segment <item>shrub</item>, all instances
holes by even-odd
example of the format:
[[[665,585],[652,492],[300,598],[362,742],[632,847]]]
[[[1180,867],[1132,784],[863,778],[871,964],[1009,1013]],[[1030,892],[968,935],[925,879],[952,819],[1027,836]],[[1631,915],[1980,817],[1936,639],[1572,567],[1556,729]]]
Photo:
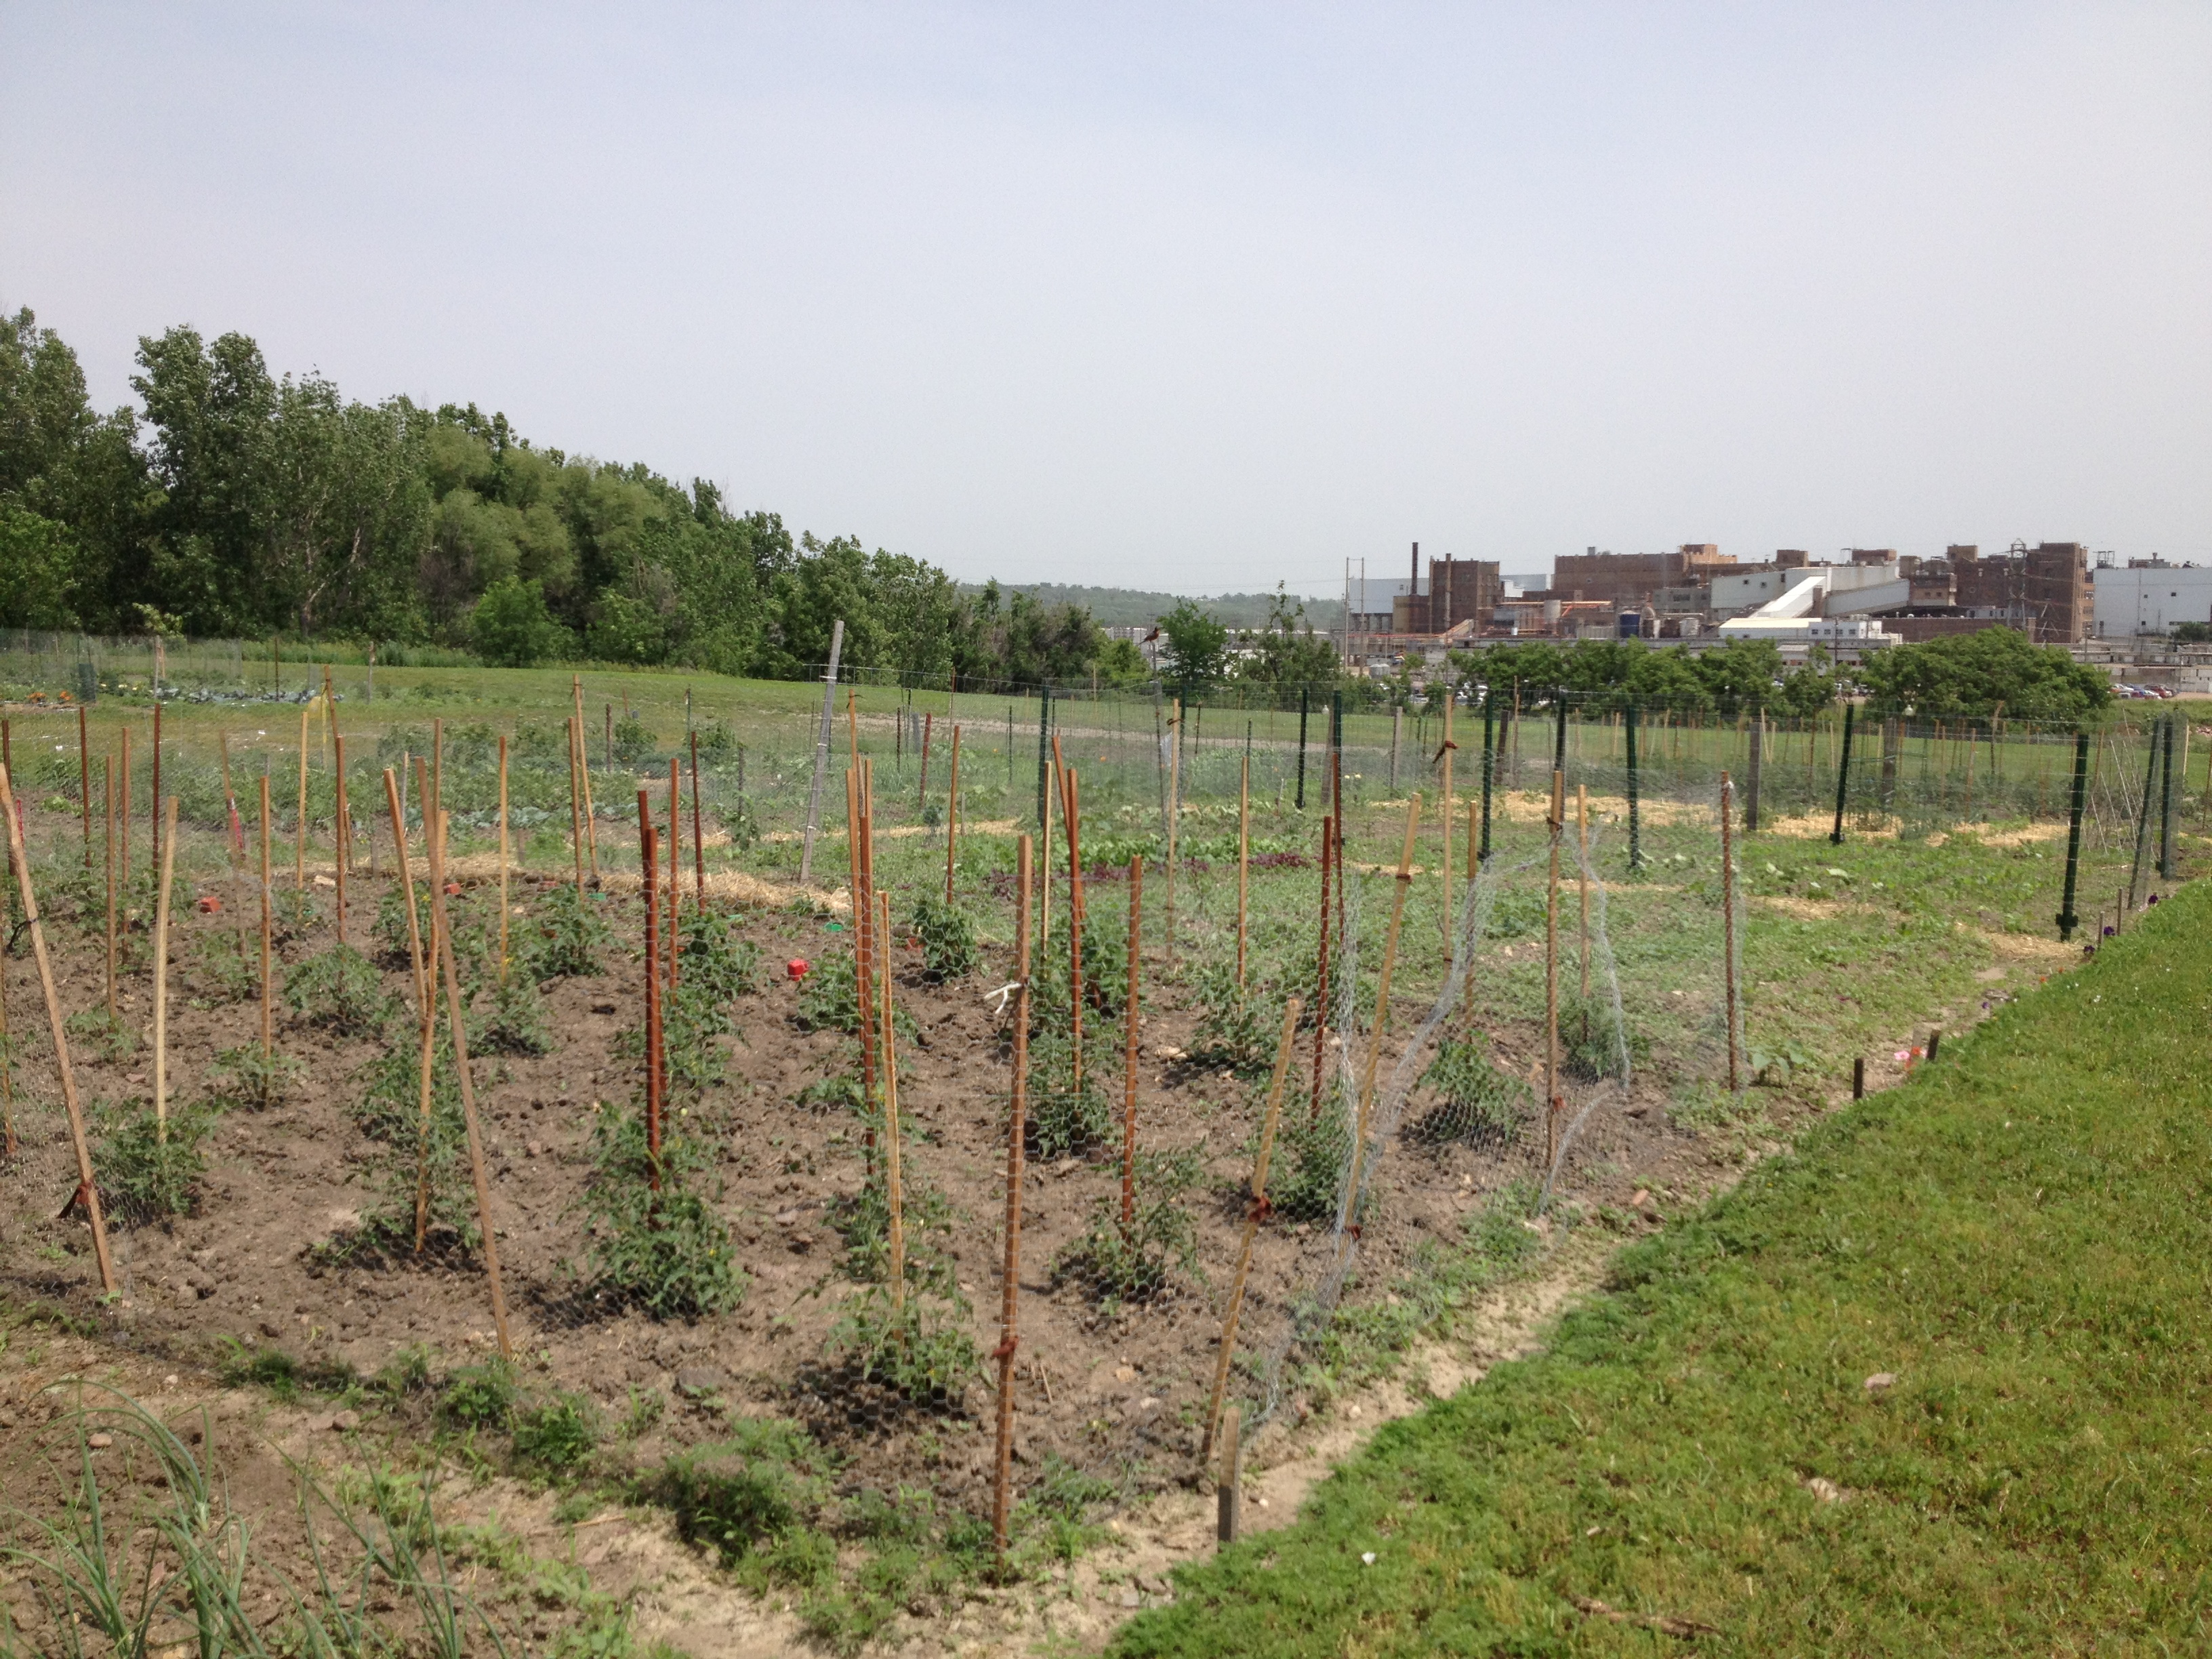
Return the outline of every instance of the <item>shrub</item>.
[[[380,1030],[392,1009],[392,1000],[385,994],[380,975],[367,957],[347,944],[340,943],[286,971],[283,994],[286,1006],[311,1023],[341,1036],[366,1036]]]
[[[874,1381],[915,1401],[941,1404],[957,1403],[969,1380],[981,1372],[980,1358],[974,1343],[959,1322],[963,1310],[956,1304],[950,1316],[933,1319],[921,1296],[909,1294],[895,1308],[886,1288],[873,1285],[847,1304],[845,1312],[826,1337],[823,1353],[828,1364],[859,1381]]]
[[[282,1103],[307,1071],[303,1062],[280,1051],[264,1052],[257,1042],[219,1052],[209,1073],[209,1092],[212,1101],[246,1109],[266,1110]]]
[[[1132,1221],[1124,1227],[1118,1193],[1096,1201],[1085,1234],[1054,1255],[1051,1270],[1054,1286],[1072,1280],[1099,1302],[1110,1305],[1150,1299],[1165,1288],[1175,1267],[1189,1273],[1196,1269],[1196,1228],[1185,1200],[1204,1175],[1198,1152],[1188,1150],[1139,1152],[1134,1165],[1134,1203]]]
[[[588,976],[600,972],[599,954],[608,945],[611,934],[594,897],[568,883],[556,886],[539,901],[528,920],[518,950],[532,979],[541,981],[565,976]]]
[[[94,1126],[101,1137],[94,1151],[94,1163],[104,1205],[110,1215],[134,1223],[190,1214],[196,1206],[198,1183],[205,1171],[207,1158],[202,1146],[216,1126],[220,1112],[208,1105],[194,1105],[170,1112],[166,1127],[157,1124],[151,1107],[135,1103],[95,1108]]]
[[[566,655],[574,645],[573,635],[550,613],[540,581],[511,575],[489,585],[477,603],[469,617],[470,642],[477,654],[492,665],[524,668]]]
[[[635,765],[652,754],[657,744],[655,734],[634,714],[627,713],[612,728],[613,757],[618,764],[627,766]]]
[[[981,966],[982,956],[972,920],[964,910],[927,890],[917,898],[908,925],[922,945],[925,976],[939,982],[964,978]]]
[[[748,1282],[734,1261],[727,1229],[684,1182],[704,1161],[688,1139],[665,1125],[658,1193],[648,1185],[653,1169],[642,1113],[602,1109],[594,1126],[594,1166],[580,1202],[594,1237],[587,1255],[599,1292],[636,1307],[655,1319],[696,1317],[727,1310],[741,1301]]]
[[[512,1437],[515,1453],[525,1462],[556,1473],[571,1472],[587,1462],[596,1447],[598,1434],[596,1413],[587,1398],[563,1392],[553,1401],[523,1412],[516,1418]]]

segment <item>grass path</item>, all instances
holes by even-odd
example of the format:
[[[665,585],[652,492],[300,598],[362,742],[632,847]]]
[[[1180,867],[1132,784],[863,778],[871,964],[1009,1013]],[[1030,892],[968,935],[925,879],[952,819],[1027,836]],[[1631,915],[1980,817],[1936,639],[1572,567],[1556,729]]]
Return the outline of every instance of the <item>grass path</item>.
[[[2212,1430],[2206,1429],[2212,1287],[2212,1079],[2203,1055],[2212,960],[2195,946],[2212,916],[2212,890],[2188,888],[2088,963],[1949,1042],[1935,1067],[1820,1127],[1704,1213],[1621,1256],[1607,1293],[1564,1320],[1548,1349],[1379,1434],[1365,1452],[1320,1488],[1301,1522],[1179,1574],[1179,1601],[1124,1630],[1121,1656],[1636,1653],[1828,1653],[2201,1652],[2212,1639]]]

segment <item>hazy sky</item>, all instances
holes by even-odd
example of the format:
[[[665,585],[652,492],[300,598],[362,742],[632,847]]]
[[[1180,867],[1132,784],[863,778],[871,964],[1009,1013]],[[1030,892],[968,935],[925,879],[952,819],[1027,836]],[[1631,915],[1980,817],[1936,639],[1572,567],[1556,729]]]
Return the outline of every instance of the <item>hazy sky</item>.
[[[2074,538],[2123,552],[2212,558],[2212,6],[1978,4],[1260,5],[606,7],[30,5],[0,0],[0,304],[32,307],[76,346],[102,404],[125,401],[135,338],[177,322],[255,335],[277,370],[320,369],[351,393],[503,408],[537,442],[728,482],[736,501],[981,575],[1216,591],[1273,585],[1334,594],[1346,556],[1395,576],[1409,542],[1527,571],[1591,543],[1623,551],[1711,540],[1730,553]]]

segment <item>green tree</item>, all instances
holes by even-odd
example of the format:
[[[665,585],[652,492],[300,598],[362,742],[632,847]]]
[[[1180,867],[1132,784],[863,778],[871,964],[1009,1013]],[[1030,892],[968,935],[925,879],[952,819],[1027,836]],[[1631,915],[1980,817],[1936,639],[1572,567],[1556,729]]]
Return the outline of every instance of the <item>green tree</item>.
[[[2106,707],[2113,698],[2110,681],[2100,668],[2075,662],[2065,647],[2037,646],[2015,629],[1996,628],[1912,644],[1899,644],[1868,655],[1855,672],[1867,690],[1869,712],[1880,715],[1913,714],[1927,718],[1987,717],[2002,709],[2008,718],[2058,721],[2079,720]]]
[[[1291,599],[1279,583],[1263,629],[1238,635],[1241,655],[1234,671],[1237,681],[1255,695],[1263,707],[1296,708],[1301,690],[1324,696],[1337,687],[1342,669],[1335,647],[1327,637],[1316,632],[1306,618],[1304,601]]]
[[[471,617],[470,636],[472,648],[487,662],[501,666],[526,667],[567,654],[574,643],[571,635],[549,611],[540,583],[510,575],[489,587],[475,605]]]
[[[1188,702],[1195,702],[1223,681],[1230,662],[1230,629],[1187,599],[1158,621],[1164,647],[1162,653],[1163,678],[1173,695]]]
[[[0,627],[49,630],[69,629],[79,624],[70,601],[70,585],[77,554],[75,539],[66,526],[20,507],[0,496]]]

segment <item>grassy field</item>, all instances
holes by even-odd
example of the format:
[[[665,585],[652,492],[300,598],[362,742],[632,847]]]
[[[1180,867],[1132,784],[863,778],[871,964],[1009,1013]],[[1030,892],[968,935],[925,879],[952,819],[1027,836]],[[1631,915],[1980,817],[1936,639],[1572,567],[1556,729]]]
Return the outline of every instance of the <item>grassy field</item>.
[[[2212,912],[2212,894],[2189,889],[2087,964],[2004,1010],[1902,1086],[1838,1115],[1701,1215],[1626,1253],[1601,1299],[1565,1319],[1547,1350],[1382,1433],[1324,1488],[1295,1530],[1252,1541],[1181,1575],[1177,1605],[1142,1617],[1118,1641],[1120,1656],[1658,1653],[1692,1636],[1704,1653],[2163,1653],[2205,1650],[2211,1528],[2204,1446],[2211,1225],[2203,1172],[2212,1145],[2200,1034],[2212,999],[2212,964],[2193,945]]]

